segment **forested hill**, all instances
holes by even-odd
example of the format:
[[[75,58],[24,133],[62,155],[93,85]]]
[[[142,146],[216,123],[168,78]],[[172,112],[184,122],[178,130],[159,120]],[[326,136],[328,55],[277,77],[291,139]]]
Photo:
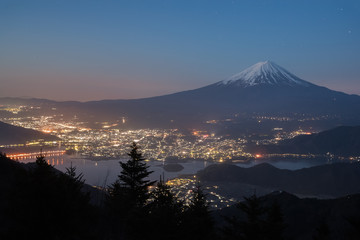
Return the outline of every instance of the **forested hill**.
[[[301,135],[296,137],[292,139],[285,140],[276,145],[257,146],[251,151],[265,153],[301,153],[324,154],[329,153],[334,154],[340,156],[360,156],[360,126],[343,126],[321,132],[309,135]]]
[[[286,192],[278,191],[256,199],[259,204],[256,206],[252,205],[253,208],[260,209],[255,221],[262,221],[263,217],[261,213],[266,209],[272,209],[275,203],[279,208],[282,214],[272,220],[283,218],[283,235],[284,239],[302,240],[307,239],[326,239],[330,240],[349,239],[359,239],[360,230],[360,194],[350,195],[345,197],[334,199],[321,200],[313,198],[308,198],[302,199]],[[222,222],[224,217],[235,217],[240,221],[246,221],[246,215],[236,205],[215,212],[215,218]],[[275,229],[276,232],[276,225],[274,225]],[[239,227],[241,229],[241,222]]]
[[[55,136],[34,130],[11,125],[3,122],[0,122],[0,144],[2,145],[15,144],[26,143],[26,141],[28,141],[42,139],[46,141],[52,141],[59,140],[59,138]]]
[[[192,198],[190,206],[182,206],[182,201],[177,201],[170,189],[165,183],[158,183],[152,195],[155,199],[150,205],[145,205],[142,211],[150,209],[149,213],[132,210],[124,216],[125,207],[131,206],[132,202],[127,198],[115,198],[109,203],[111,195],[107,194],[103,205],[93,205],[89,203],[89,194],[84,191],[81,176],[73,172],[62,174],[46,163],[44,159],[38,158],[35,164],[23,164],[10,160],[0,153],[0,232],[0,239],[123,239],[127,240],[136,239],[172,239],[176,240],[189,239],[207,240],[226,239],[359,239],[360,213],[360,194],[330,200],[302,199],[284,192],[275,192],[260,198],[254,197],[244,203],[245,208],[238,211],[235,206],[211,213],[208,209],[204,193],[198,198]],[[265,174],[269,171],[280,172],[284,171],[272,167],[267,164],[264,164],[251,168],[249,173],[241,172],[247,177],[251,174],[258,173],[257,180],[264,176],[269,182],[270,176]],[[235,181],[240,176],[235,176],[239,171],[236,167],[229,165],[214,165],[213,169],[220,167],[230,170],[213,177],[218,178],[224,173],[223,180]],[[351,164],[355,171],[350,174],[346,165],[330,165],[343,170],[343,176],[355,174],[359,171],[359,164]],[[229,217],[234,215],[239,216],[238,221],[229,222]],[[254,220],[247,218],[252,214],[257,216]],[[162,202],[157,202],[155,197],[159,197]],[[119,213],[114,214],[114,209],[118,209]],[[309,168],[310,173],[315,169]],[[335,173],[334,178],[339,178]],[[300,181],[297,185],[303,185]],[[158,226],[162,226],[160,232]],[[142,237],[136,237],[140,233]],[[194,188],[193,192],[199,191]],[[306,181],[304,185],[310,184]],[[315,180],[312,184],[316,185]]]
[[[94,239],[95,233],[94,228],[96,221],[96,208],[90,204],[92,193],[87,193],[91,187],[82,182],[78,175],[64,174],[47,164],[45,159],[41,164],[34,163],[28,164],[20,163],[9,159],[0,152],[0,239]]]
[[[360,163],[340,163],[324,165],[296,170],[291,170],[279,169],[267,163],[260,164],[250,168],[243,168],[233,165],[222,164],[216,165],[212,165],[202,170],[197,173],[198,178],[202,181],[213,182],[235,182],[255,185],[276,190],[283,190],[291,193],[317,196],[338,197],[350,194],[360,193],[360,186],[354,183],[360,182]]]

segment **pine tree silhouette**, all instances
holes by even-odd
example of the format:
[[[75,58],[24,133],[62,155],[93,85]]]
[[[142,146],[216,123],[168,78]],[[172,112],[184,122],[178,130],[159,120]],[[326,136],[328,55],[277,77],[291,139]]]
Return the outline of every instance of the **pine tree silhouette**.
[[[246,221],[240,221],[235,218],[226,218],[227,221],[230,226],[224,227],[223,232],[226,239],[234,239],[257,240],[279,240],[283,239],[282,234],[285,226],[283,222],[283,216],[280,207],[276,202],[271,205],[271,207],[265,207],[261,200],[255,194],[249,197],[244,197],[245,201],[237,204],[237,208],[241,210],[245,215]]]
[[[120,162],[122,169],[120,175],[118,175],[118,179],[109,187],[109,200],[112,201],[119,202],[119,204],[126,204],[125,211],[135,207],[143,207],[149,197],[149,193],[148,188],[156,182],[151,180],[147,179],[152,172],[148,170],[149,166],[147,166],[145,162],[141,152],[139,152],[137,144],[134,142],[131,146],[131,151],[127,154],[131,157],[126,163]]]
[[[151,194],[151,201],[149,204],[149,231],[151,234],[152,238],[161,240],[162,239],[181,239],[181,233],[180,228],[182,217],[183,203],[177,199],[177,197],[171,192],[171,188],[161,177],[159,182],[158,182],[156,187]]]
[[[6,237],[1,239],[88,239],[95,235],[94,232],[95,213],[94,209],[89,203],[89,196],[82,192],[83,181],[78,178],[74,167],[71,171],[71,176],[62,173],[48,164],[44,156],[41,155],[37,157],[35,167],[33,163],[18,174],[17,180],[8,196],[11,200],[7,213],[7,219],[10,224],[7,230]],[[24,168],[19,163],[17,168]]]
[[[184,230],[187,234],[186,238],[189,239],[199,240],[202,239],[216,239],[214,228],[214,223],[211,214],[210,207],[206,199],[206,195],[203,190],[198,183],[193,190],[191,202],[185,212],[184,226]]]
[[[264,207],[262,205],[259,198],[254,194],[255,195],[253,195],[249,197],[244,197],[245,201],[238,204],[238,208],[243,211],[246,215],[247,219],[248,220],[242,223],[242,228],[243,234],[245,239],[251,240],[255,240],[264,239],[264,230],[263,225],[264,227],[264,221],[262,218],[263,215],[266,211]]]
[[[130,158],[127,162],[124,163],[120,162],[122,169],[118,178],[108,189],[108,192],[106,204],[108,209],[109,216],[111,219],[113,228],[112,231],[116,238],[121,238],[138,239],[141,233],[137,227],[139,225],[145,225],[146,223],[147,213],[146,204],[150,196],[148,188],[156,182],[148,180],[148,176],[153,172],[148,170],[149,166],[147,166],[141,153],[136,143],[134,141],[131,146],[131,150],[128,154]]]
[[[142,153],[138,151],[138,147],[134,141],[129,154],[130,158],[126,163],[119,162],[122,168],[121,174],[117,177],[119,177],[121,187],[126,191],[130,199],[129,199],[135,206],[140,207],[144,205],[146,201],[149,197],[148,187],[154,184],[156,181],[151,181],[147,179],[149,175],[153,172],[148,170],[149,168],[144,161],[145,160],[142,155]]]
[[[267,216],[265,225],[266,239],[275,240],[282,240],[283,238],[283,232],[285,228],[284,220],[283,219],[283,215],[279,204],[275,201],[267,210]]]

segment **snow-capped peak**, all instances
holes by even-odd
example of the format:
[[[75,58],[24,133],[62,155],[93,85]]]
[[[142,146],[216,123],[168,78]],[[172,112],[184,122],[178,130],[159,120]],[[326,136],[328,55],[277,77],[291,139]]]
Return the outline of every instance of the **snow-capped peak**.
[[[232,76],[218,83],[220,85],[233,85],[245,87],[248,87],[257,85],[262,84],[288,86],[294,86],[298,85],[303,86],[310,86],[311,84],[303,80],[292,74],[283,68],[274,63],[270,61],[263,61],[265,62],[260,62],[253,65],[239,73]]]

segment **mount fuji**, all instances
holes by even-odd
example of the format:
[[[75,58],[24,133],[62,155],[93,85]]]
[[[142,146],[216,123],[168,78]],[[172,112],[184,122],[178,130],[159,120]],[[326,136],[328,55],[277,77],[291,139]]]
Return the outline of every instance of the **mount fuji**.
[[[100,115],[117,117],[124,116],[132,123],[136,125],[174,126],[181,125],[192,125],[196,122],[204,122],[209,120],[231,118],[235,115],[244,114],[250,115],[256,113],[274,116],[275,115],[303,114],[320,116],[329,115],[343,118],[360,119],[360,96],[347,94],[322,87],[301,79],[285,69],[270,61],[256,63],[241,72],[219,82],[197,89],[156,97],[132,100],[108,100],[84,103],[82,108],[87,109],[91,112],[95,109]]]
[[[231,118],[236,115],[247,115],[258,114],[274,116],[294,115],[321,116],[334,116],[340,119],[355,119],[355,123],[360,124],[360,96],[347,94],[316,85],[301,79],[278,65],[270,61],[257,63],[241,72],[219,82],[200,88],[157,97],[129,100],[108,100],[85,102],[51,102],[57,108],[78,116],[87,121],[106,121],[110,119],[118,119],[125,118],[129,127],[163,127],[192,126],[196,123],[202,123],[209,120]]]
[[[301,86],[308,87],[314,85],[301,79],[274,63],[270,61],[266,61],[257,63],[241,72],[230,77],[229,78],[218,83],[220,85],[230,85],[236,87],[248,87],[265,84],[269,85],[286,86]]]

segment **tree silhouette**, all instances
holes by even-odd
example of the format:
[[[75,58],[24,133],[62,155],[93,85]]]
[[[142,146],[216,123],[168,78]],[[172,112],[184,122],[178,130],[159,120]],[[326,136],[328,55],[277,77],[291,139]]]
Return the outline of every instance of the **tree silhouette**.
[[[160,180],[157,184],[156,188],[152,191],[151,196],[151,201],[150,206],[154,208],[162,208],[170,206],[178,205],[178,201],[174,195],[171,191],[171,187],[165,183],[164,179],[160,178]]]
[[[37,157],[35,163],[39,166],[43,167],[48,166],[49,166],[46,161],[45,158],[45,156],[41,154],[38,156]]]
[[[190,203],[188,207],[185,212],[184,225],[184,232],[187,233],[186,239],[191,239],[197,240],[201,239],[214,239],[216,238],[214,230],[214,223],[211,214],[210,208],[208,203],[206,199],[206,195],[203,190],[198,183],[192,191],[192,198]]]
[[[145,206],[149,198],[149,192],[148,188],[156,182],[148,180],[148,176],[153,172],[148,170],[149,166],[147,166],[142,155],[136,143],[134,141],[128,154],[130,158],[127,162],[124,163],[120,162],[122,169],[118,178],[108,189],[108,194],[106,204],[108,208],[113,227],[112,233],[117,237],[122,237],[126,232],[126,237],[136,239],[140,231],[135,227],[141,222],[146,221],[146,211]]]
[[[70,194],[74,195],[83,196],[90,199],[89,194],[90,193],[85,193],[85,194],[81,191],[84,185],[85,181],[83,178],[83,174],[82,173],[78,174],[76,172],[76,167],[72,165],[72,162],[69,168],[66,168],[66,170],[65,174],[61,175],[60,176],[61,180],[67,185],[69,192],[72,191],[72,193]]]
[[[126,163],[120,162],[122,169],[121,173],[118,177],[118,180],[109,188],[109,192],[110,196],[119,196],[121,195],[126,198],[131,206],[129,207],[143,207],[149,197],[148,188],[149,186],[153,185],[156,181],[151,181],[146,178],[153,172],[148,170],[149,166],[144,163],[144,159],[141,152],[139,152],[137,144],[134,141],[131,147],[131,151],[127,154],[131,157]]]
[[[244,197],[245,201],[244,202],[240,202],[237,207],[245,213],[248,221],[242,222],[242,228],[244,239],[253,240],[264,239],[264,230],[263,225],[264,227],[264,221],[262,218],[263,215],[266,211],[264,207],[262,205],[259,198],[254,194],[255,195],[253,195],[249,197]]]
[[[283,219],[283,215],[279,204],[275,201],[271,206],[271,207],[267,209],[267,215],[265,228],[266,238],[269,239],[278,240],[282,240],[283,238],[283,232],[285,228],[284,220]]]
[[[69,168],[66,168],[66,170],[65,174],[70,177],[70,178],[74,180],[74,182],[79,184],[82,185],[84,184],[83,175],[81,172],[78,176],[76,172],[76,167],[74,166],[72,166],[72,162]]]
[[[16,178],[17,180],[13,185],[13,189],[8,195],[10,204],[8,205],[6,215],[9,223],[4,239],[90,239],[96,236],[94,228],[95,213],[94,208],[89,203],[89,195],[82,192],[83,181],[78,178],[74,167],[71,171],[71,176],[63,173],[55,169],[47,163],[44,156],[38,156],[34,165],[29,163],[28,168],[21,164],[17,164],[17,168],[22,168],[26,171],[13,171],[13,174],[17,174]]]
[[[326,240],[330,238],[330,230],[328,225],[325,220],[324,218],[320,223],[318,227],[315,230],[315,232],[312,238],[314,240]],[[356,239],[360,239],[358,238],[353,238]]]
[[[149,231],[154,239],[180,239],[180,228],[182,216],[183,203],[177,199],[171,191],[171,187],[165,183],[164,179],[160,179],[160,181],[158,182],[156,187],[151,194],[151,200],[149,204]]]
[[[264,207],[264,205],[258,197],[255,194],[249,197],[244,197],[245,201],[237,204],[237,208],[241,210],[244,215],[245,213],[245,221],[240,221],[234,217],[226,219],[230,226],[225,227],[223,230],[226,239],[234,239],[257,240],[274,240],[283,239],[282,234],[285,227],[281,210],[279,205],[274,201],[270,208]]]

